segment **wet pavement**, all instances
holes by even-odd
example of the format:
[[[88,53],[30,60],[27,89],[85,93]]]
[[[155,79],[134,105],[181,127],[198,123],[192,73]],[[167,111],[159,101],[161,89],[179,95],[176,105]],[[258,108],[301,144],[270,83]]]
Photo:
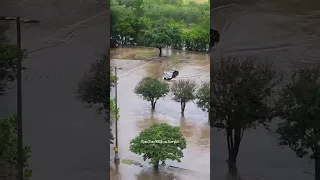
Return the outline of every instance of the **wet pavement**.
[[[111,59],[111,66],[115,66],[124,68],[118,71],[119,82],[118,87],[118,105],[120,109],[119,132],[119,155],[122,160],[127,159],[141,163],[144,167],[122,163],[118,168],[114,167],[111,170],[111,180],[125,180],[129,179],[136,180],[193,180],[197,179],[202,180],[206,180],[210,178],[210,129],[208,123],[208,115],[200,109],[193,103],[186,104],[185,116],[181,118],[180,109],[180,104],[171,100],[170,96],[159,100],[156,105],[156,109],[153,113],[150,107],[150,103],[143,100],[134,93],[134,89],[140,80],[145,76],[163,77],[163,72],[167,70],[174,69],[179,70],[179,75],[176,79],[170,80],[169,84],[179,79],[190,79],[199,83],[209,80],[209,58],[207,54],[186,53],[179,51],[172,51],[172,54],[179,54],[188,59],[183,61],[177,60],[139,60]],[[172,125],[180,126],[182,134],[186,137],[187,143],[187,147],[184,151],[184,157],[181,163],[171,161],[167,161],[167,166],[161,169],[161,171],[158,175],[148,163],[149,161],[144,162],[142,157],[130,152],[129,147],[130,140],[137,136],[143,130],[149,127],[153,124],[162,122],[168,123]],[[117,53],[121,51],[128,54],[137,51],[146,51],[145,49],[134,48],[132,49],[129,48],[125,49],[116,49]],[[111,158],[115,155],[111,150]],[[191,57],[199,57],[193,60]],[[152,53],[152,50],[146,50]]]
[[[236,56],[257,56],[260,61],[270,60],[273,61],[277,70],[285,75],[285,81],[292,69],[305,65],[315,65],[319,63],[320,53],[320,5],[319,1],[313,0],[301,1],[287,0],[255,1],[253,0],[235,1],[214,0],[211,15],[211,27],[220,31],[221,39],[220,43],[216,46],[211,54],[213,61],[219,59],[220,55],[225,56],[233,55]],[[238,163],[240,173],[245,180],[302,180],[300,179],[309,180],[313,179],[313,163],[306,159],[298,159],[292,151],[286,148],[278,148],[274,135],[267,133],[263,128],[259,128],[246,133],[240,148]],[[224,179],[227,169],[227,146],[224,134],[212,131],[211,146],[212,150],[211,157],[212,177],[215,179]]]

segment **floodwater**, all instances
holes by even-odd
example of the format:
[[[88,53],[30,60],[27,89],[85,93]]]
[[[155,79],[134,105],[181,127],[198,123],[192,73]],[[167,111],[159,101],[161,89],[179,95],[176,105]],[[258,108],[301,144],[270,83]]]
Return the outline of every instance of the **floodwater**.
[[[28,57],[24,62],[24,66],[28,69],[23,72],[23,136],[25,145],[31,145],[32,154],[29,163],[33,173],[32,180],[69,180],[108,179],[109,140],[107,131],[109,127],[101,116],[96,115],[95,109],[86,107],[85,104],[76,99],[75,94],[78,83],[94,61],[107,51],[108,34],[109,28],[106,23],[108,20],[105,3],[100,3],[94,0],[90,1],[69,0],[65,1],[49,0],[22,0],[18,1],[1,1],[0,10],[0,15],[11,16],[19,15],[23,18],[39,19],[42,24],[22,26],[22,46],[27,49]],[[16,91],[15,83],[10,85],[6,96],[1,97],[1,115],[7,116],[16,111]],[[13,23],[9,37],[15,40],[15,27]],[[2,7],[2,2],[9,5]]]
[[[213,62],[221,56],[255,56],[262,61],[269,60],[273,61],[276,69],[285,75],[285,80],[287,80],[289,74],[293,69],[306,65],[315,65],[319,63],[320,55],[320,1],[314,0],[301,1],[297,0],[276,0],[266,1],[244,0],[239,1],[235,0],[226,1],[222,0],[214,0],[211,15],[211,27],[220,31],[221,39],[220,43],[214,48],[211,54]],[[259,128],[246,133],[240,148],[238,163],[239,170],[243,179],[248,180],[309,180],[313,179],[313,163],[307,159],[298,159],[294,153],[288,148],[278,148],[275,136],[266,132],[263,128]],[[212,131],[211,146],[212,150],[211,157],[212,177],[215,179],[223,179],[227,171],[227,165],[225,161],[227,158],[227,145],[223,133]]]
[[[164,70],[177,69],[180,73],[178,77],[168,82],[169,84],[179,79],[190,79],[200,83],[205,81],[209,81],[209,56],[206,54],[201,54],[179,51],[168,50],[166,55],[173,56],[177,56],[185,58],[183,61],[179,59],[171,60],[160,59],[152,60],[111,59],[111,67],[115,66],[123,68],[116,73],[119,78],[118,91],[118,106],[120,109],[120,118],[118,126],[119,140],[119,155],[122,160],[132,160],[136,162],[141,163],[144,167],[122,163],[117,167],[113,166],[110,171],[112,180],[183,180],[208,180],[210,177],[210,129],[208,123],[208,115],[200,109],[193,103],[186,104],[185,116],[181,118],[180,109],[180,104],[171,100],[170,95],[165,98],[158,101],[156,105],[156,109],[153,113],[150,107],[150,103],[143,100],[134,93],[134,88],[144,76],[152,76],[162,78]],[[142,157],[129,151],[129,142],[143,130],[156,123],[162,123],[162,122],[181,127],[181,132],[185,137],[187,141],[187,147],[184,151],[184,157],[180,163],[171,161],[166,162],[167,166],[162,168],[159,173],[154,171],[148,160],[144,162]],[[114,50],[113,57],[127,57],[139,53],[155,52],[155,50],[150,48],[119,48]],[[111,157],[114,158],[114,152],[111,150]],[[114,97],[114,92],[110,95]]]

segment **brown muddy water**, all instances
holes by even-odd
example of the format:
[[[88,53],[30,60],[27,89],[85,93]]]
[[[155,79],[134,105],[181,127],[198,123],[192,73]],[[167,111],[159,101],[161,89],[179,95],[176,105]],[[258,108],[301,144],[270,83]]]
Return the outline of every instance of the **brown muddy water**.
[[[137,83],[145,76],[149,76],[162,77],[164,71],[172,69],[177,69],[180,73],[178,77],[170,82],[169,84],[178,79],[189,79],[194,80],[199,83],[209,80],[209,55],[172,50],[164,51],[170,54],[163,54],[176,57],[171,60],[167,58],[150,60],[138,60],[136,56],[142,52],[146,54],[153,53],[157,54],[155,50],[151,48],[119,48],[114,50],[113,56],[118,58],[122,56],[126,59],[111,59],[111,67],[117,66],[124,69],[118,70],[119,83],[118,86],[118,106],[120,109],[120,118],[118,127],[119,137],[119,155],[123,162],[117,168],[113,165],[110,171],[112,180],[204,180],[210,179],[210,129],[208,123],[208,115],[200,109],[193,103],[188,103],[186,106],[185,116],[181,117],[179,104],[171,100],[170,95],[165,98],[158,101],[156,105],[156,110],[151,113],[150,104],[143,100],[134,93],[134,89]],[[144,162],[142,157],[132,153],[129,149],[129,142],[143,130],[149,127],[153,124],[163,122],[180,127],[182,133],[187,140],[187,147],[184,151],[184,157],[181,163],[171,161],[167,161],[167,166],[161,169],[157,174],[148,163],[149,161]],[[128,160],[140,163],[143,167],[126,163]],[[115,157],[111,146],[111,158]],[[130,55],[133,59],[127,59]],[[113,91],[111,97],[115,95]]]
[[[212,63],[222,56],[255,56],[262,61],[269,60],[273,61],[276,69],[285,75],[285,80],[289,77],[291,72],[296,68],[306,65],[315,65],[319,63],[320,57],[320,1],[314,0],[298,1],[300,0],[272,0],[268,1],[250,0],[213,0],[211,8],[211,27],[220,31],[221,39],[220,43],[211,51]],[[313,162],[306,158],[302,159],[298,159],[290,149],[277,147],[276,137],[272,134],[267,133],[262,127],[255,130],[249,131],[245,134],[240,149],[238,160],[238,166],[241,176],[246,180],[313,180]],[[211,141],[211,165],[212,169],[211,174],[213,179],[224,179],[227,171],[227,165],[225,161],[227,158],[227,145],[223,133],[212,130]]]

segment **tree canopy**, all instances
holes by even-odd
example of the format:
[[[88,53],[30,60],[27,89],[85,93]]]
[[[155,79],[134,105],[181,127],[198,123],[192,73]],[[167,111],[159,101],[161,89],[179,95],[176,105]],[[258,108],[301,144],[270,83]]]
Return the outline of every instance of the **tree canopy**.
[[[81,100],[86,103],[90,105],[101,105],[98,109],[99,113],[104,112],[106,116],[105,117],[105,121],[110,124],[110,137],[113,141],[113,136],[111,133],[111,125],[110,118],[115,117],[116,113],[114,105],[113,100],[110,100],[110,89],[115,86],[117,82],[117,78],[110,73],[109,60],[107,55],[103,55],[101,58],[93,62],[90,68],[89,72],[85,73],[81,80],[78,84],[78,88],[76,92],[76,96]]]
[[[279,139],[279,145],[289,147],[301,158],[309,154],[309,159],[314,159],[315,165],[315,178],[316,180],[320,179],[320,118],[319,114],[320,110],[320,67],[305,67],[300,69],[295,73],[294,73],[290,82],[281,89],[277,107],[276,109],[280,118],[282,119],[278,126],[276,131]]]
[[[177,1],[169,0],[154,1],[150,0],[111,0],[111,10],[110,14],[111,26],[111,43],[114,45],[119,45],[136,44],[142,46],[162,47],[170,46],[176,49],[182,49],[184,46],[187,50],[200,51],[209,51],[210,35],[210,6],[209,2],[185,1],[181,0]]]
[[[229,155],[228,160],[229,169],[230,173],[234,175],[237,174],[236,159],[238,155],[241,141],[246,130],[256,127],[266,122],[273,111],[272,103],[270,103],[274,88],[279,82],[275,72],[270,64],[266,63],[259,63],[256,59],[248,57],[247,59],[243,60],[236,57],[228,57],[213,65],[214,69],[213,73],[211,76],[212,85],[210,86],[211,94],[210,124],[214,127],[225,131],[227,136],[227,142]]]
[[[0,26],[0,95],[4,94],[7,83],[15,80],[16,78],[15,70],[16,66],[17,50],[16,45],[10,43],[9,39],[5,36],[5,32],[8,30],[7,26]]]
[[[181,107],[181,113],[184,114],[185,107],[187,102],[193,101],[195,99],[195,95],[196,87],[197,87],[195,82],[190,80],[185,80],[181,79],[181,80],[176,81],[172,84],[171,88],[171,92],[173,95],[173,100],[180,103]]]
[[[5,160],[11,172],[9,174],[16,176],[17,169],[18,165],[18,156],[17,158],[18,152],[17,144],[18,138],[17,140],[18,134],[17,117],[15,114],[10,117],[0,119],[0,156],[1,160]],[[24,174],[24,178],[25,180],[29,180],[30,179],[32,175],[32,171],[29,166],[28,161],[30,157],[31,150],[30,146],[24,146],[23,148],[23,152]]]
[[[166,96],[169,92],[169,86],[167,83],[163,82],[156,78],[152,77],[144,77],[137,85],[135,88],[135,93],[141,96],[144,100],[152,102],[151,103],[152,110],[153,109],[155,109],[155,107],[157,100]]]
[[[165,123],[155,124],[149,128],[143,131],[135,138],[130,142],[130,150],[135,153],[143,156],[144,160],[151,159],[151,162],[156,168],[161,161],[163,165],[167,159],[174,160],[180,162],[180,159],[183,158],[183,154],[182,150],[186,148],[186,140],[180,131],[179,127],[175,127]]]
[[[196,96],[196,102],[197,106],[203,110],[204,111],[209,112],[210,106],[210,83],[208,82],[204,82],[206,83],[202,83],[200,87],[197,91]]]

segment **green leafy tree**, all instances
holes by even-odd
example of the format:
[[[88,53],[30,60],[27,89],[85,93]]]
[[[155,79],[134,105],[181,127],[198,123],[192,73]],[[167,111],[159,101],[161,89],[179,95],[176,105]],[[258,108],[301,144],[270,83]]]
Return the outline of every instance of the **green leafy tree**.
[[[110,24],[111,26],[111,42],[113,46],[121,44],[130,44],[154,47],[158,48],[161,57],[162,48],[169,46],[175,49],[183,49],[185,43],[187,45],[187,50],[200,51],[206,51],[209,43],[210,10],[210,6],[209,2],[200,3],[195,1],[173,0],[162,0],[158,1],[146,0],[111,0]],[[190,34],[183,34],[183,30],[190,30]],[[171,21],[169,24],[167,20]]]
[[[210,23],[204,23],[206,24],[194,25],[193,25],[191,29],[186,29],[182,31],[182,38],[185,43],[186,48],[187,50],[196,51],[207,51],[209,46],[210,40],[210,28],[209,26],[205,26]],[[206,19],[202,21],[207,21]]]
[[[187,103],[194,100],[195,98],[196,87],[197,87],[195,82],[190,80],[185,80],[181,79],[173,83],[171,87],[171,92],[173,95],[173,100],[180,103],[181,107],[181,113],[183,116],[185,109],[186,103]]]
[[[145,17],[141,17],[136,19],[136,22],[134,26],[134,29],[136,33],[133,37],[137,44],[140,45],[147,46],[150,44],[147,44],[148,42],[146,38],[147,38],[148,33],[150,30],[152,26],[152,23],[150,19]]]
[[[130,150],[134,153],[141,155],[143,155],[144,160],[151,159],[150,163],[154,165],[156,169],[161,161],[164,166],[166,159],[174,160],[180,162],[180,159],[183,158],[183,154],[182,150],[186,148],[186,141],[184,137],[181,133],[179,127],[175,127],[165,123],[155,124],[148,129],[141,132],[135,139],[131,140],[130,145]]]
[[[319,114],[320,110],[320,67],[307,68],[300,68],[292,77],[291,82],[283,87],[280,92],[279,100],[277,106],[278,116],[282,119],[276,131],[279,139],[279,145],[290,147],[300,159],[305,156],[309,156],[309,158],[314,160],[315,170],[315,180],[320,180],[320,118]]]
[[[246,130],[254,128],[268,121],[273,110],[271,98],[274,87],[279,83],[279,79],[272,68],[271,64],[265,64],[259,63],[253,58],[248,58],[244,60],[229,57],[224,59],[213,65],[214,70],[211,76],[212,77],[210,89],[211,95],[210,124],[214,127],[225,131],[227,137],[228,153],[228,167],[231,175],[237,175],[237,168],[236,164],[241,142],[242,139]]]
[[[171,19],[169,22],[169,25],[172,30],[173,35],[172,37],[172,41],[171,45],[173,49],[177,49],[181,50],[183,47],[182,30],[184,29],[184,25],[185,26],[183,21],[177,22]]]
[[[162,20],[161,22],[158,22],[154,25],[152,30],[150,31],[149,36],[150,45],[159,49],[159,57],[163,56],[162,55],[162,48],[166,47],[171,45],[172,41],[171,37],[170,36],[172,32],[169,30],[171,30],[169,26],[167,25],[166,21]]]
[[[116,107],[116,103],[114,98],[112,99],[110,99],[110,110],[111,114],[110,114],[112,119],[117,120],[121,119],[120,118],[119,109],[120,108]]]
[[[152,30],[148,31],[148,40],[150,45],[159,49],[159,57],[163,56],[162,55],[162,49],[166,47],[171,46],[174,42],[179,40],[180,38],[181,40],[181,36],[177,27],[171,27],[169,24],[169,20],[165,18],[162,18],[154,23],[153,28]]]
[[[157,100],[166,96],[169,92],[169,86],[167,83],[163,82],[156,78],[152,77],[144,77],[138,84],[135,88],[135,93],[141,96],[144,100],[149,101],[150,101],[152,109],[153,111],[155,108],[155,107]]]
[[[209,112],[210,108],[210,84],[207,82],[203,83],[202,83],[196,94],[196,103],[199,108],[200,108],[204,111]]]
[[[134,36],[135,32],[134,27],[136,22],[134,17],[133,17],[129,15],[128,16],[124,16],[120,19],[118,21],[114,28],[115,28],[118,34],[120,39],[121,45],[127,44],[129,42],[130,38]]]
[[[76,92],[77,98],[89,104],[90,106],[95,105],[99,105],[98,112],[100,113],[104,112],[106,116],[105,117],[105,121],[110,124],[110,131],[111,127],[110,116],[112,112],[110,112],[110,98],[110,89],[116,85],[117,78],[110,73],[109,61],[109,57],[107,55],[103,55],[100,59],[96,60],[92,65],[88,73],[85,73],[81,80],[78,84],[78,88]],[[111,141],[113,139],[112,133],[110,134]]]
[[[5,161],[6,165],[10,166],[9,167],[10,173],[6,174],[7,178],[18,178],[17,174],[18,160],[17,153],[18,155],[17,141],[18,141],[17,137],[18,137],[17,117],[14,113],[14,115],[8,118],[2,119],[0,119],[0,158]],[[24,146],[23,148],[23,152],[24,174],[24,178],[25,180],[29,180],[30,179],[32,175],[32,171],[29,166],[28,161],[29,160],[31,151],[30,146]]]
[[[111,36],[110,38],[112,45],[120,44],[123,45],[128,43],[130,38],[135,35],[136,32],[135,32],[134,28],[136,21],[132,7],[126,7],[125,5],[121,5],[117,2],[115,1],[111,1],[112,9],[111,7],[110,16]]]
[[[132,6],[134,10],[134,13],[136,17],[143,17],[144,11],[144,7],[143,0],[136,0],[131,3],[133,3]]]

